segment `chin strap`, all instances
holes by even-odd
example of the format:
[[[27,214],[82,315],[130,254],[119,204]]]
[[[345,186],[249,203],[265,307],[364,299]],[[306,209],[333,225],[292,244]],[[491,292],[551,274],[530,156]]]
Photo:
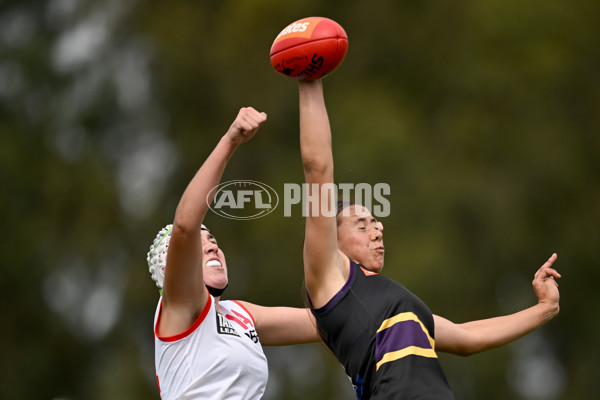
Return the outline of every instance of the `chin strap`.
[[[209,292],[213,297],[220,297],[225,290],[228,286],[227,284],[223,289],[219,289],[206,285],[205,285]]]

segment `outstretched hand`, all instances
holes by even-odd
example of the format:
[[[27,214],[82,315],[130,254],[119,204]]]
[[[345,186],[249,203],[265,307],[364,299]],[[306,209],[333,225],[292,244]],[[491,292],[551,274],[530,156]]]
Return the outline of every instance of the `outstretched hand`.
[[[561,275],[552,267],[557,258],[557,254],[555,252],[542,266],[535,274],[532,282],[533,288],[539,303],[546,303],[554,306],[558,306],[559,300],[559,295],[558,284],[555,279],[561,279]]]
[[[227,132],[227,136],[233,143],[238,144],[244,143],[250,140],[255,134],[260,127],[267,119],[266,113],[258,111],[251,107],[245,107],[240,109],[240,111]]]

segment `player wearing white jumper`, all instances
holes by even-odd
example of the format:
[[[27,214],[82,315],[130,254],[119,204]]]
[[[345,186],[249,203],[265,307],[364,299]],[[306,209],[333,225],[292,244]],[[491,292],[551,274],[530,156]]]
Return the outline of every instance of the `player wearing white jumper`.
[[[163,400],[184,399],[259,399],[263,396],[268,376],[267,361],[261,345],[281,345],[314,342],[320,340],[313,318],[307,309],[283,307],[264,307],[241,301],[220,301],[220,297],[229,283],[225,257],[215,238],[202,224],[212,198],[211,189],[218,185],[227,163],[239,145],[251,139],[266,119],[266,114],[249,107],[241,109],[233,123],[186,188],[177,208],[173,224],[162,229],[154,240],[147,258],[151,275],[163,293],[157,308],[154,325],[155,345],[155,365],[160,393]]]
[[[171,337],[160,337],[155,334],[155,363],[163,400],[174,399],[178,397],[200,399],[259,399],[263,394],[267,380],[267,361],[255,330],[255,324],[251,314],[237,301],[221,301],[218,305],[220,313],[215,312],[214,300],[211,296],[197,322],[187,331]],[[159,317],[160,301],[156,312]]]

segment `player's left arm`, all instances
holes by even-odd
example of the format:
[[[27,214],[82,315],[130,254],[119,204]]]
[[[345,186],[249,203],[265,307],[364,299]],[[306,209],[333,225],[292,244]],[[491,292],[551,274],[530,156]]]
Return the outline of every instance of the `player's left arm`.
[[[435,332],[435,345],[437,351],[466,356],[500,346],[511,342],[542,326],[559,313],[559,293],[557,280],[561,276],[552,266],[558,256],[554,253],[535,274],[532,284],[535,293],[538,299],[538,303],[531,307],[509,315],[457,324],[434,314]]]
[[[320,341],[318,330],[313,316],[309,309],[305,308],[279,307],[266,307],[246,302],[240,301],[252,315],[254,319],[256,329],[262,345],[271,346],[302,344]]]

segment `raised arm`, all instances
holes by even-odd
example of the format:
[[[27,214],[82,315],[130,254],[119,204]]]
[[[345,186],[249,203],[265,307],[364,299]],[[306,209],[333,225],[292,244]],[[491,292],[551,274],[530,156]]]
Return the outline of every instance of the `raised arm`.
[[[536,305],[516,313],[509,315],[459,324],[455,324],[444,318],[434,315],[436,346],[437,351],[466,356],[500,346],[513,341],[542,326],[559,313],[559,296],[558,285],[555,279],[560,279],[560,275],[552,266],[558,257],[554,253],[536,273],[532,282],[533,288],[538,300]]]
[[[337,248],[337,233],[335,213],[335,190],[333,190],[333,173],[334,167],[332,151],[332,141],[329,121],[324,99],[323,89],[321,80],[309,81],[299,80],[300,134],[300,144],[305,180],[308,185],[308,195],[313,203],[308,204],[303,258],[306,287],[313,307],[322,307],[344,285],[344,260],[339,256]],[[330,207],[331,213],[324,213],[325,209]]]
[[[219,184],[226,165],[239,145],[251,139],[259,128],[266,120],[266,114],[248,107],[241,109],[226,133],[187,186],[176,210],[167,258],[163,291],[161,318],[158,329],[161,335],[171,335],[180,333],[189,328],[202,311],[208,299],[208,293],[203,280],[201,226],[208,209],[208,205],[213,199],[208,197],[211,189]]]

